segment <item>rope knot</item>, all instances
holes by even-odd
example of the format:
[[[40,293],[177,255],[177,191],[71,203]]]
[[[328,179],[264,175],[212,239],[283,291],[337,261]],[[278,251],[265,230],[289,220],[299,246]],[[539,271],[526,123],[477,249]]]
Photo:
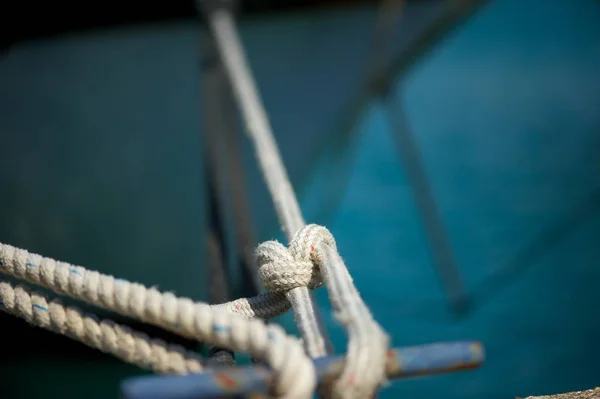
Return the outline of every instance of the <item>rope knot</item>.
[[[257,261],[259,268],[259,275],[266,289],[273,292],[285,292],[297,287],[305,286],[313,290],[323,285],[319,266],[321,262],[315,248],[321,245],[327,245],[336,249],[335,241],[329,230],[322,226],[311,224],[297,232],[290,243],[288,248],[276,241],[268,241],[260,244],[256,250]]]

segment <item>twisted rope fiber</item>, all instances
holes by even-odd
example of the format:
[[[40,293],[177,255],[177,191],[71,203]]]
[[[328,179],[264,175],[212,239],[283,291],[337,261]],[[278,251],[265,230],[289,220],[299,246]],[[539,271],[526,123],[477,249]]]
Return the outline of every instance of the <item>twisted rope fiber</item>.
[[[259,319],[250,320],[237,314],[233,314],[226,311],[232,304],[213,306],[203,303],[196,303],[186,298],[179,298],[170,293],[162,293],[153,288],[149,289],[140,284],[136,284],[48,258],[0,243],[0,271],[18,278],[50,289],[59,294],[67,295],[139,320],[168,329],[177,333],[235,351],[247,352],[256,358],[269,364],[275,375],[273,394],[278,397],[291,398],[310,398],[316,385],[316,378],[313,364],[304,352],[298,339],[287,336],[282,328],[276,325],[266,325]],[[273,297],[261,296],[256,299],[245,302],[238,300],[233,307],[242,309],[244,304],[266,303],[265,308],[271,311],[279,309],[268,301]],[[245,313],[253,313],[245,309]]]
[[[380,383],[385,380],[384,355],[389,345],[389,338],[374,320],[357,291],[343,261],[331,252],[337,253],[334,239],[326,229],[314,225],[306,226],[290,181],[280,156],[266,112],[262,104],[230,13],[216,11],[210,18],[211,26],[217,40],[217,46],[241,109],[248,133],[254,144],[257,158],[266,183],[274,203],[277,214],[290,243],[288,257],[284,246],[274,251],[275,242],[258,249],[259,258],[266,253],[274,255],[272,266],[279,265],[277,278],[273,281],[265,281],[265,285],[285,293],[294,310],[299,328],[310,356],[323,355],[326,351],[324,330],[308,288],[320,285],[319,271],[323,276],[338,319],[342,322],[348,333],[348,357],[342,375],[334,385],[334,395],[346,398],[363,398],[373,394]],[[307,270],[311,270],[309,261],[315,266],[307,282]],[[315,254],[316,243],[322,249]]]
[[[289,249],[274,241],[262,244],[257,250],[261,277],[273,293],[247,299],[242,299],[213,307],[135,284],[37,255],[0,243],[0,270],[12,275],[119,313],[236,351],[245,351],[269,364],[275,373],[274,395],[289,398],[310,398],[316,384],[313,366],[297,340],[287,336],[279,326],[268,326],[253,318],[284,311],[291,304],[308,353],[313,358],[327,353],[328,342],[309,288],[317,288],[325,282],[337,317],[346,328],[349,338],[347,360],[341,376],[334,384],[333,396],[337,398],[360,399],[371,396],[385,379],[385,361],[389,338],[374,320],[360,296],[328,230],[316,225],[306,226],[279,153],[245,58],[230,14],[216,11],[210,21],[236,96],[240,102],[249,134],[255,145],[257,157],[281,223],[290,243]]]
[[[343,323],[349,336],[348,355],[343,373],[334,386],[334,396],[346,398],[362,398],[373,395],[379,384],[385,381],[384,355],[389,345],[389,338],[374,320],[355,287],[351,277],[337,252],[334,239],[326,229],[314,225],[306,226],[290,181],[280,155],[264,108],[262,104],[231,15],[221,10],[211,14],[210,22],[224,66],[231,82],[234,94],[238,100],[249,136],[253,142],[258,162],[274,204],[279,220],[290,243],[288,251],[283,245],[273,242],[260,246],[257,252],[263,264],[261,274],[267,287],[284,293],[294,309],[298,326],[310,357],[322,356],[327,353],[324,329],[309,289],[321,285],[320,273],[325,281],[337,318]],[[275,267],[276,277],[269,281],[268,276]],[[318,243],[319,251],[314,250]]]
[[[226,72],[231,83],[233,93],[239,105],[247,132],[255,148],[256,157],[267,187],[272,197],[276,212],[288,240],[292,240],[295,233],[305,225],[300,209],[277,147],[267,115],[262,103],[247,60],[231,13],[223,10],[210,11],[209,22]],[[284,293],[293,309],[297,326],[301,335],[308,354],[314,358],[327,355],[332,346],[328,338],[317,307],[307,286],[298,286]]]
[[[15,287],[8,282],[0,281],[0,309],[10,314],[24,319],[31,324],[69,337],[101,351],[115,356],[140,367],[160,373],[171,373],[184,374],[201,372],[203,368],[200,358],[195,354],[177,345],[168,345],[161,340],[156,339],[152,340],[145,334],[134,331],[127,327],[118,324],[110,320],[99,321],[95,315],[89,314],[84,314],[77,308],[63,306],[59,300],[48,301],[47,297],[37,292],[31,292],[29,288],[22,286]]]
[[[345,368],[333,387],[333,396],[341,398],[365,398],[371,396],[385,380],[385,361],[390,339],[372,317],[353,284],[349,273],[337,251],[334,238],[326,228],[312,224],[306,226],[295,235],[288,249],[276,241],[269,241],[262,244],[256,249],[260,275],[266,288],[276,292],[285,291],[298,286],[317,288],[325,282],[337,319],[343,324],[350,336]]]

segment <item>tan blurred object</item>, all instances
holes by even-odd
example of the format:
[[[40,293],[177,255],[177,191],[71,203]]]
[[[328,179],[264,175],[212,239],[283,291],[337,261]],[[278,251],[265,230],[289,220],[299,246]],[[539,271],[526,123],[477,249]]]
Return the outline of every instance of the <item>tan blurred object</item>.
[[[597,388],[578,392],[563,393],[561,394],[542,396],[530,396],[524,399],[600,399],[600,387]],[[515,399],[520,399],[519,397]]]

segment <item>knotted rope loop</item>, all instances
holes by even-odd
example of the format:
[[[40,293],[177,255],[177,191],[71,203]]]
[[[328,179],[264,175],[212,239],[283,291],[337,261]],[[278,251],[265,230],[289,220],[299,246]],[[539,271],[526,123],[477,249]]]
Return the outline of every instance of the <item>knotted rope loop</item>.
[[[337,252],[337,248],[335,240],[333,236],[328,229],[323,226],[313,224],[309,224],[295,234],[295,235],[289,246],[289,251],[295,259],[309,260],[316,266],[320,266],[321,261],[315,248],[319,245],[328,245],[333,251]]]
[[[313,289],[325,283],[327,287],[336,318],[343,324],[349,335],[349,343],[345,366],[341,375],[326,391],[331,390],[332,399],[362,399],[373,396],[379,387],[385,380],[385,362],[387,349],[389,345],[389,337],[375,321],[352,283],[352,279],[338,251],[332,234],[324,227],[312,224],[303,228],[295,234],[288,248],[277,242],[271,241],[261,244],[257,249],[257,258],[260,269],[260,276],[266,288],[272,291],[284,291],[299,287],[307,287]]]
[[[259,275],[266,289],[272,292],[284,292],[299,287],[307,287],[315,290],[323,285],[320,269],[320,259],[314,247],[318,244],[324,244],[336,249],[335,241],[328,229],[318,225],[312,224],[305,227],[296,233],[288,248],[276,241],[267,241],[258,246],[256,250],[257,262],[259,266]]]

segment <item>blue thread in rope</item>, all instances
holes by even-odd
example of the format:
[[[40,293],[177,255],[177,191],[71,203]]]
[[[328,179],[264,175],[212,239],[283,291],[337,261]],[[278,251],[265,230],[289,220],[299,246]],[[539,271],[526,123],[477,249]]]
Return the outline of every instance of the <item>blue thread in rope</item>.
[[[226,333],[230,332],[230,327],[219,325],[214,325],[213,327],[213,331],[216,333]]]
[[[45,307],[41,305],[35,304],[33,304],[32,307],[35,308],[36,308],[43,311],[47,311],[48,309]]]
[[[276,335],[273,333],[269,331],[267,334],[267,336],[268,340],[276,342],[278,340]]]
[[[28,261],[27,263],[26,261],[26,266],[32,268],[34,268],[39,267],[37,265]]]
[[[79,270],[75,269],[76,268],[71,268],[71,273],[78,275],[82,275]]]

